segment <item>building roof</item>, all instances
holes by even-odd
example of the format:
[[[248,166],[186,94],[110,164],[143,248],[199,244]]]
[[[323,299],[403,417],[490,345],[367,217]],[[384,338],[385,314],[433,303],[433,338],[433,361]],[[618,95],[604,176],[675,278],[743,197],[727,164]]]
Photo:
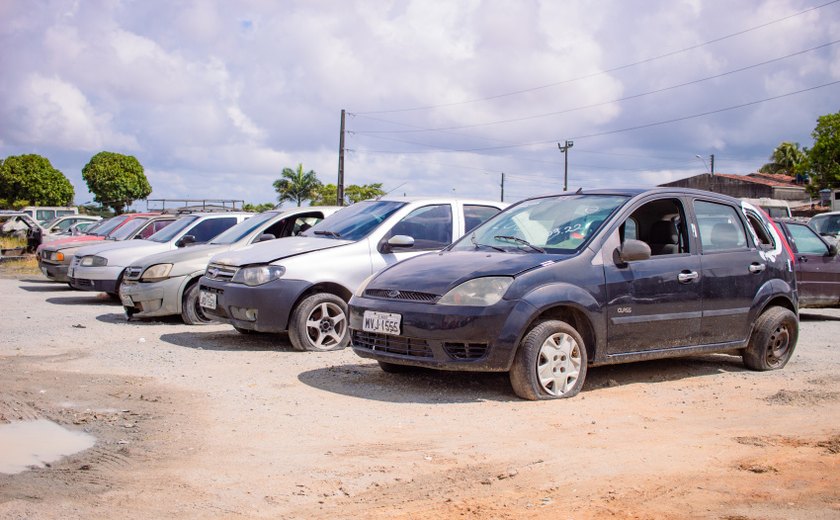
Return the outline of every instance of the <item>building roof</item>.
[[[747,175],[727,174],[715,173],[714,176],[744,182],[759,184],[772,187],[803,187],[800,185],[796,184],[792,178],[786,175],[772,174],[751,174]]]

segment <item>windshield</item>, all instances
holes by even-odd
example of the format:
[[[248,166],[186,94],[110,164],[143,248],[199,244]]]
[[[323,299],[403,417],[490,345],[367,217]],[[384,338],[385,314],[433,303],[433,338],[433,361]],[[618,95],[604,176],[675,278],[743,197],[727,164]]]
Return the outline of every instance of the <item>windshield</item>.
[[[397,210],[405,205],[405,202],[387,201],[365,201],[356,203],[329,216],[302,234],[306,236],[314,236],[355,241],[362,239],[370,233]]]
[[[148,240],[163,243],[169,242],[176,236],[195,222],[199,217],[195,215],[187,215],[179,218],[169,225],[149,237]]]
[[[840,214],[835,214],[831,215],[827,215],[815,216],[808,222],[808,226],[821,234],[828,234],[835,235],[840,233]]]
[[[278,212],[271,211],[256,215],[243,221],[236,225],[228,229],[213,239],[210,243],[219,245],[226,244],[233,244],[243,239],[256,229],[277,216]]]
[[[129,238],[150,219],[147,217],[137,217],[126,223],[109,235],[111,239],[122,240]]]
[[[625,196],[609,195],[573,195],[542,198],[525,201],[502,212],[454,244],[450,249],[459,251],[487,248],[503,251],[560,253],[572,253],[578,251],[598,230],[609,217],[629,199]]]
[[[128,215],[124,215],[120,216],[116,216],[109,219],[99,221],[98,223],[87,230],[87,234],[98,236],[106,236],[113,230],[128,218]]]

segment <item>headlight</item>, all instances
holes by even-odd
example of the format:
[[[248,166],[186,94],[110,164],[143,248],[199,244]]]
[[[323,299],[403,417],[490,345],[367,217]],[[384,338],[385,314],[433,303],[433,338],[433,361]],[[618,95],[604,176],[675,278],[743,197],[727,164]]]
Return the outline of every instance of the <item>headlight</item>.
[[[234,283],[241,283],[250,286],[255,286],[264,284],[280,278],[285,272],[285,268],[281,266],[269,265],[246,267],[238,270],[230,281]]]
[[[170,262],[163,264],[155,264],[145,270],[141,276],[141,281],[147,282],[158,281],[167,278],[173,266]]]
[[[59,251],[51,253],[50,258],[52,261],[56,261],[59,262],[64,261],[64,253]]]
[[[93,256],[86,256],[81,259],[80,264],[81,266],[90,267],[100,267],[107,266],[108,262],[107,258],[99,256],[91,255]]]
[[[438,302],[438,304],[445,305],[478,306],[485,306],[492,305],[500,301],[510,285],[513,281],[513,277],[485,277],[467,281],[445,294]]]

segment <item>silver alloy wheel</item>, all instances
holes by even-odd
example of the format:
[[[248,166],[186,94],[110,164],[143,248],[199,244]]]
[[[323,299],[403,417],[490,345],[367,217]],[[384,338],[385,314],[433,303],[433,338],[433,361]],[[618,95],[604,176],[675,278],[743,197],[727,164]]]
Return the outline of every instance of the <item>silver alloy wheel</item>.
[[[536,368],[540,385],[544,391],[553,396],[562,396],[574,387],[580,374],[582,361],[580,347],[573,337],[564,333],[555,333],[548,337],[540,348]]]
[[[306,334],[313,347],[318,350],[328,350],[336,347],[342,340],[347,332],[347,320],[344,310],[338,305],[331,302],[322,302],[314,307],[307,318],[306,323]]]

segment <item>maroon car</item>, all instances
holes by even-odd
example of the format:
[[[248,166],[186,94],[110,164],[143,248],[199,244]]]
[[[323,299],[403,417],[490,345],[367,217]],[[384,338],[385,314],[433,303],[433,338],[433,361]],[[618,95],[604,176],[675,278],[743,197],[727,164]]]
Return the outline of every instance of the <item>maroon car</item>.
[[[840,259],[837,255],[837,247],[824,239],[805,223],[796,221],[779,219],[775,221],[786,237],[794,252],[796,275],[800,307],[817,307],[840,306]]]

